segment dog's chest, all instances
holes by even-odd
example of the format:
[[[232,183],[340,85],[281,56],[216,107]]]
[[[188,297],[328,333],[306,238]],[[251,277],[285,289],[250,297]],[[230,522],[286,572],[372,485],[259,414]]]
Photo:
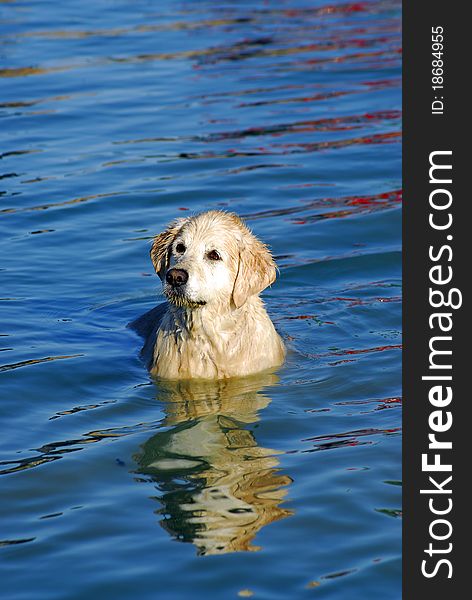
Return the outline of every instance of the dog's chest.
[[[244,312],[219,315],[204,310],[177,313],[170,311],[166,313],[155,331],[150,369],[151,373],[158,377],[173,379],[187,379],[192,378],[215,379],[244,376],[282,364],[285,353],[283,344],[267,314],[259,303],[248,301],[244,306]]]
[[[180,330],[169,332],[158,331],[154,353],[154,362],[152,371],[156,376],[168,378],[217,378],[232,375],[228,371],[231,362],[228,349],[228,341],[225,335],[221,335],[216,339],[210,337],[203,332],[189,334],[188,332]]]

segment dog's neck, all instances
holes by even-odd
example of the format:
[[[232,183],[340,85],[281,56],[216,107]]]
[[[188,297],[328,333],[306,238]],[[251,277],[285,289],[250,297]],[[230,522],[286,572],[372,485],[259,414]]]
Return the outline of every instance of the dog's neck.
[[[234,333],[240,330],[247,325],[248,315],[254,310],[261,310],[265,312],[262,301],[258,296],[251,296],[240,308],[236,308],[233,304],[208,304],[195,308],[180,306],[169,304],[171,314],[177,329],[191,337],[202,335],[212,338],[220,334]]]
[[[151,372],[160,377],[171,379],[201,378],[206,379],[224,378],[248,375],[258,370],[262,371],[281,364],[285,354],[283,345],[265,309],[263,302],[257,295],[253,295],[240,307],[218,305],[214,302],[197,308],[184,307],[167,304],[167,309],[155,331],[152,344]]]

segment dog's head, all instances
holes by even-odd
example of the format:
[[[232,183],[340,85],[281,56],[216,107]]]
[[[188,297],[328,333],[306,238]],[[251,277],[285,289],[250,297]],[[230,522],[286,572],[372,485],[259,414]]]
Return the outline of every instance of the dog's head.
[[[237,215],[220,211],[208,211],[192,217],[178,219],[169,225],[167,229],[155,238],[150,252],[153,265],[163,284],[164,294],[172,304],[192,308],[215,303],[241,307],[251,295],[258,294],[276,279],[276,265],[267,247],[257,239]]]

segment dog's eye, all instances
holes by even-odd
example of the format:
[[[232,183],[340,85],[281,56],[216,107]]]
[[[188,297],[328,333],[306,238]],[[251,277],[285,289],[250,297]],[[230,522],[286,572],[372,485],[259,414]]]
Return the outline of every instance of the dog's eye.
[[[220,255],[216,250],[211,250],[213,251],[208,252],[207,256],[210,260],[215,261],[217,261],[222,260],[222,259]]]
[[[178,243],[176,246],[176,252],[180,253],[184,253],[186,249],[185,245],[182,243]]]

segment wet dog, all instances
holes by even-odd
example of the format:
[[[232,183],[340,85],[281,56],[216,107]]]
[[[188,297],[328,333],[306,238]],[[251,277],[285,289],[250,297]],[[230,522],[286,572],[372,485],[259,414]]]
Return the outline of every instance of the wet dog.
[[[267,247],[257,239],[237,215],[221,211],[208,211],[195,216],[177,219],[163,232],[155,237],[150,253],[154,267],[162,282],[166,301],[130,324],[145,340],[143,354],[152,375],[169,379],[184,379],[193,378],[216,379],[247,375],[279,366],[283,363],[285,355],[284,345],[265,309],[259,293],[276,280],[276,265]]]

